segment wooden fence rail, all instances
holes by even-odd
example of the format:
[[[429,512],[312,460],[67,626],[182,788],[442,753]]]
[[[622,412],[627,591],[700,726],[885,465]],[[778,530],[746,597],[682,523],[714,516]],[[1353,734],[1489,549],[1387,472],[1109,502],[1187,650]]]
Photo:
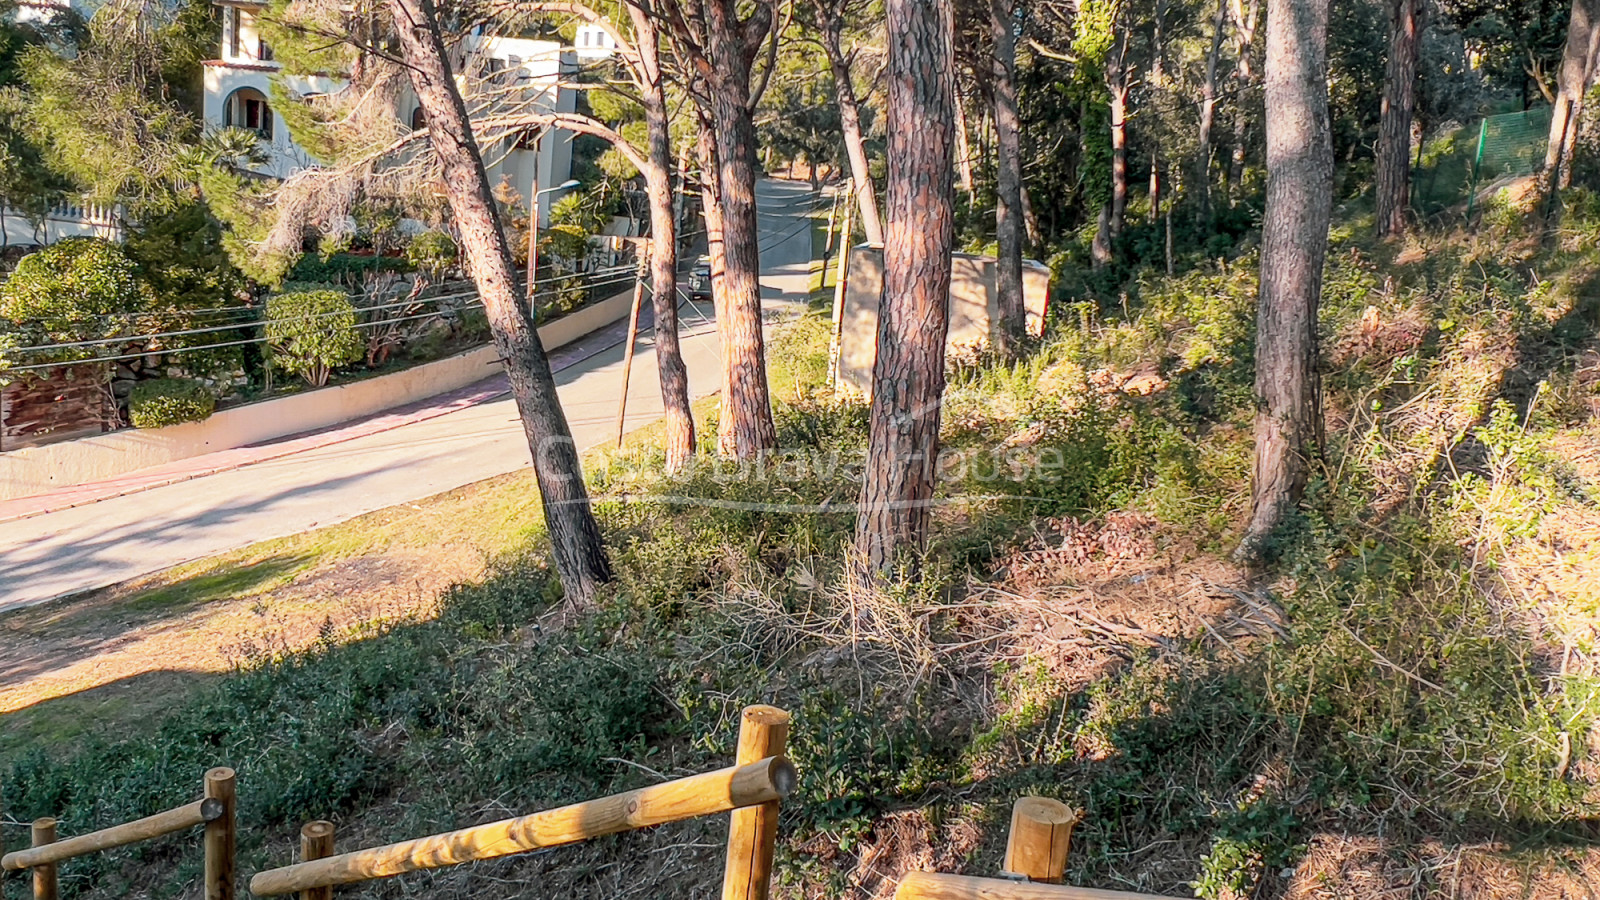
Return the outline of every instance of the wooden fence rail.
[[[737,764],[727,768],[538,813],[345,854],[332,855],[333,826],[323,821],[308,824],[302,834],[302,863],[256,873],[249,883],[251,893],[257,896],[276,896],[298,892],[303,900],[325,900],[334,886],[386,878],[412,872],[507,856],[702,816],[733,812],[723,900],[767,900],[776,830],[776,804],[796,785],[796,770],[782,754],[787,735],[789,714],[770,707],[752,707],[744,711]]]
[[[7,853],[0,857],[0,868],[7,870],[32,869],[34,900],[56,900],[58,893],[56,865],[66,860],[157,838],[205,825],[205,900],[232,900],[235,895],[234,868],[235,828],[234,820],[235,774],[231,769],[217,768],[206,772],[201,800],[144,818],[64,840],[58,839],[56,818],[40,818],[32,824],[32,848]]]

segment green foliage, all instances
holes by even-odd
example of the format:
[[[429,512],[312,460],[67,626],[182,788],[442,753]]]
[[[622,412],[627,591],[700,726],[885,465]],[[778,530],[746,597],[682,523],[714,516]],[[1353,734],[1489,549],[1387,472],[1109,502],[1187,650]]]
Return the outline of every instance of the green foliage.
[[[369,275],[381,273],[402,273],[408,271],[416,265],[409,257],[400,258],[371,254],[358,254],[342,252],[337,252],[326,255],[309,254],[301,257],[288,272],[287,280],[292,282],[336,284],[352,290],[364,282]]]
[[[490,795],[519,810],[545,808],[640,783],[638,773],[611,760],[643,758],[643,745],[662,737],[663,703],[653,690],[654,670],[582,629],[495,649],[482,641],[512,622],[522,627],[550,601],[540,588],[552,581],[540,566],[513,565],[479,584],[455,589],[445,599],[439,621],[401,624],[371,633],[369,639],[339,646],[331,629],[323,643],[308,652],[279,656],[264,653],[140,735],[110,744],[96,742],[74,754],[34,751],[3,762],[9,815],[60,817],[63,832],[82,833],[188,802],[198,773],[213,765],[231,764],[250,774],[240,780],[241,870],[270,866],[275,846],[264,841],[305,820],[346,814],[385,792],[419,790],[437,802],[407,804],[405,814],[383,824],[390,839],[468,825],[467,811]],[[62,866],[62,885],[68,898],[119,877],[126,865],[155,847],[85,857]]]
[[[162,346],[171,350],[248,340],[256,336],[257,312],[238,309],[249,295],[245,277],[233,264],[224,246],[222,228],[204,204],[190,201],[167,212],[153,212],[129,230],[122,246],[150,291],[149,315],[143,322],[144,330],[157,333],[214,328],[239,322],[239,330],[215,330],[163,339]],[[183,366],[193,374],[218,375],[236,371],[258,355],[253,347],[241,346],[184,352]]]
[[[337,289],[294,291],[272,295],[268,300],[266,314],[266,337],[272,352],[272,363],[287,371],[301,376],[312,386],[325,386],[334,368],[362,359],[364,346],[357,328],[357,312],[348,295]]]
[[[406,248],[406,259],[409,265],[435,282],[443,280],[450,271],[456,267],[458,260],[458,249],[452,238],[442,231],[429,230],[413,238]]]
[[[71,55],[63,55],[55,47],[35,46],[21,56],[20,66],[28,97],[25,125],[32,140],[42,149],[44,162],[78,188],[86,198],[106,206],[120,204],[136,215],[168,205],[182,186],[180,149],[198,139],[199,123],[175,98],[194,99],[199,78],[199,61],[210,49],[201,50],[195,17],[210,15],[193,2],[180,7],[182,15],[175,24],[166,9],[151,5],[109,6],[103,15],[95,15]]]
[[[147,288],[139,281],[136,264],[116,245],[98,238],[70,238],[25,256],[10,277],[0,287],[0,319],[7,320],[17,338],[28,346],[89,341],[135,333],[136,315],[148,309],[151,299]],[[29,354],[28,363],[87,358],[103,354],[95,347],[74,347]]]
[[[138,382],[133,389],[129,399],[130,422],[137,428],[158,428],[182,423],[204,421],[215,411],[216,397],[204,384],[193,379],[164,378]]]

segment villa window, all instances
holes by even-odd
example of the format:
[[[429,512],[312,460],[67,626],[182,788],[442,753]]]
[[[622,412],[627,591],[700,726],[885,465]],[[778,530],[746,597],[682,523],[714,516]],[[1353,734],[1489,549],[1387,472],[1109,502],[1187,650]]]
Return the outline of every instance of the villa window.
[[[273,115],[266,97],[256,90],[249,88],[241,88],[230,95],[225,108],[225,125],[253,131],[264,140],[270,140],[273,135]]]
[[[240,54],[241,42],[241,12],[234,8],[225,8],[224,13],[227,28],[225,54],[229,57],[236,57]]]

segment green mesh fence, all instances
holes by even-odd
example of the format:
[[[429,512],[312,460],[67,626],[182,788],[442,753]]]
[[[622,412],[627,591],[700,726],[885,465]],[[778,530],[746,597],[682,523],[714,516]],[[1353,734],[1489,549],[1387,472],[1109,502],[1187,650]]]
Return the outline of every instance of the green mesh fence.
[[[1551,107],[1541,106],[1533,109],[1488,117],[1432,139],[1424,145],[1419,165],[1413,175],[1412,207],[1418,216],[1425,219],[1439,217],[1450,213],[1470,215],[1475,191],[1501,178],[1533,174],[1543,165],[1551,118]]]

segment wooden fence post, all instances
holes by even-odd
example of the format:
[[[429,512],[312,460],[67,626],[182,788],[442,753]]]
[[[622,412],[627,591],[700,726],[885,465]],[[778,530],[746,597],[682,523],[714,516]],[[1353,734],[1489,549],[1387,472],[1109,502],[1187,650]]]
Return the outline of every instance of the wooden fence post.
[[[33,867],[33,900],[58,900],[58,885],[56,865],[54,863]],[[45,817],[33,821],[31,834],[33,847],[39,847],[57,841],[57,819]]]
[[[304,824],[301,833],[302,862],[325,858],[334,855],[335,827],[330,821],[318,820]],[[300,900],[332,900],[333,887],[319,887],[300,892]]]
[[[1077,813],[1060,801],[1036,796],[1025,796],[1016,801],[1013,810],[1004,867],[1007,874],[1025,876],[1033,882],[1057,884],[1062,882],[1072,830],[1079,818]]]
[[[219,767],[205,772],[203,797],[220,801],[223,805],[222,816],[206,824],[204,835],[204,858],[205,900],[234,900],[236,889],[236,776],[233,768]]]
[[[722,900],[768,900],[778,821],[779,803],[774,801],[757,806],[734,810],[730,815],[730,825]],[[784,754],[790,725],[790,714],[772,706],[756,705],[743,709],[736,759],[736,763],[741,765]]]

